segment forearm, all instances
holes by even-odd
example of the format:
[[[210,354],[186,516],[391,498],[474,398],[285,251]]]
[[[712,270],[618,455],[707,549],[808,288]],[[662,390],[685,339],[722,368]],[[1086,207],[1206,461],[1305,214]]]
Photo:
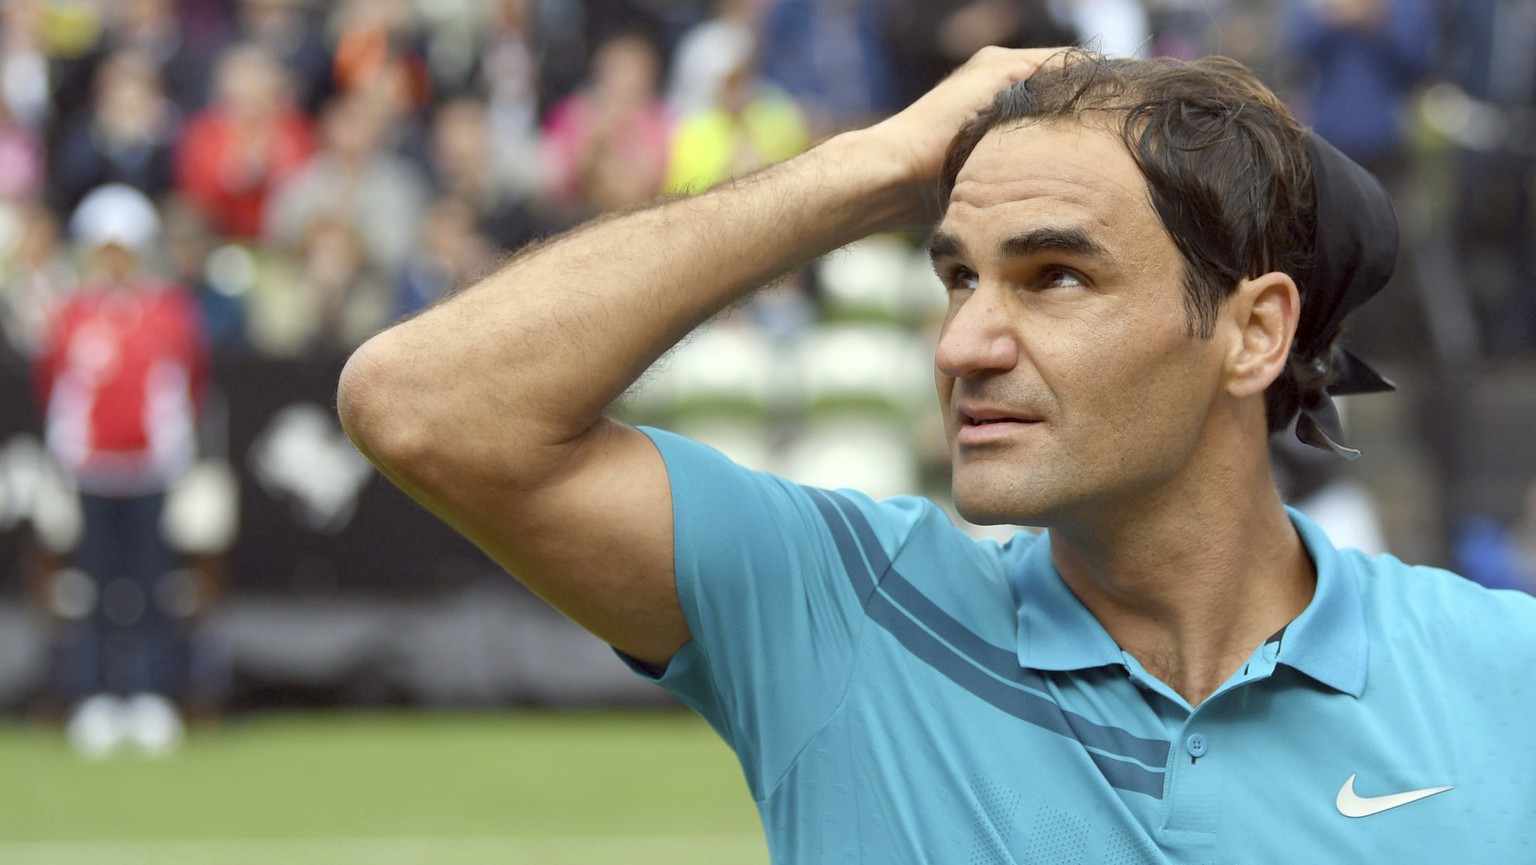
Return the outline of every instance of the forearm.
[[[599,422],[605,409],[657,358],[702,321],[778,275],[856,238],[915,217],[919,198],[904,186],[896,162],[861,144],[860,132],[837,137],[799,158],[695,198],[675,200],[647,210],[597,221],[514,258],[496,273],[427,312],[376,337],[356,355],[343,379],[342,408],[364,449],[384,446],[390,436],[405,435],[417,441],[442,434],[461,447],[526,459],[512,471],[533,471],[550,464],[541,454],[579,438]]]

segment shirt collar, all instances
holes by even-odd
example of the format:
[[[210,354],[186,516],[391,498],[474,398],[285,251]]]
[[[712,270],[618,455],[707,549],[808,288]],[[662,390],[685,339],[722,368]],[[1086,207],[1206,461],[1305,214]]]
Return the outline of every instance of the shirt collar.
[[[1300,512],[1286,509],[1316,567],[1317,581],[1314,597],[1302,613],[1285,628],[1277,660],[1328,687],[1358,698],[1364,691],[1368,654],[1363,604],[1348,562],[1334,547],[1322,530]],[[1042,534],[1014,574],[1018,611],[1017,656],[1022,668],[1044,671],[1071,671],[1126,663],[1120,647],[1063,581],[1052,560],[1048,534]]]
[[[1024,558],[1014,578],[1018,605],[1017,653],[1022,668],[1043,671],[1070,671],[1124,663],[1122,650],[1093,615],[1066,585],[1055,567],[1050,550],[1049,533],[1042,533],[1038,541]]]
[[[1347,558],[1337,550],[1322,529],[1299,511],[1288,508],[1288,513],[1315,565],[1317,584],[1312,602],[1284,631],[1277,663],[1292,667],[1324,685],[1358,698],[1364,691],[1368,661],[1368,644],[1364,608],[1357,579]]]

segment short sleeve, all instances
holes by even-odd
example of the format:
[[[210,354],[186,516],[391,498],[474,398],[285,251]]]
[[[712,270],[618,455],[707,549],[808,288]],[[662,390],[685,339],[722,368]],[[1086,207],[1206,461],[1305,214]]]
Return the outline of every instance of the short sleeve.
[[[827,522],[832,500],[869,514],[879,546],[896,549],[911,523],[903,509],[881,507],[865,498],[804,488],[782,478],[745,469],[710,448],[664,431],[644,429],[664,457],[670,480],[674,513],[675,577],[680,603],[692,637],[660,675],[630,662],[643,675],[649,675],[708,720],[737,752],[755,796],[762,797],[836,709],[853,669],[858,639],[868,620],[864,610],[873,586],[867,571],[851,576]]]

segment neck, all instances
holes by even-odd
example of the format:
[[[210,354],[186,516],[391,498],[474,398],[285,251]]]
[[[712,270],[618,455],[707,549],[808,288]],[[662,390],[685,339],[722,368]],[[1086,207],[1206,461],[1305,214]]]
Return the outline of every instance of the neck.
[[[1195,706],[1204,701],[1246,661],[1255,648],[1301,613],[1312,599],[1316,572],[1276,492],[1263,448],[1259,452],[1225,465],[1185,473],[1188,477],[1208,479],[1184,489],[1166,489],[1153,496],[1159,501],[1137,501],[1094,523],[1051,527],[1052,556],[1065,582],[1118,643],[1148,670]]]

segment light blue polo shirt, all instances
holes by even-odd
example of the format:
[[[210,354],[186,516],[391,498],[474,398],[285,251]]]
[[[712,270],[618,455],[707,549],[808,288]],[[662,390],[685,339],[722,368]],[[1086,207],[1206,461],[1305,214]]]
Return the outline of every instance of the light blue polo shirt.
[[[815,490],[742,469],[708,448],[664,432],[647,430],[666,460],[674,499],[677,591],[693,636],[658,681],[708,720],[738,754],[777,863],[878,863],[1143,865],[1147,863],[1536,863],[1536,598],[1486,590],[1452,574],[1334,548],[1316,526],[1294,510],[1290,515],[1317,567],[1317,590],[1308,608],[1195,710],[1120,648],[1061,581],[1044,538],[1021,533],[1004,545],[970,539],[930,502],[912,497],[875,502],[855,492]]]

